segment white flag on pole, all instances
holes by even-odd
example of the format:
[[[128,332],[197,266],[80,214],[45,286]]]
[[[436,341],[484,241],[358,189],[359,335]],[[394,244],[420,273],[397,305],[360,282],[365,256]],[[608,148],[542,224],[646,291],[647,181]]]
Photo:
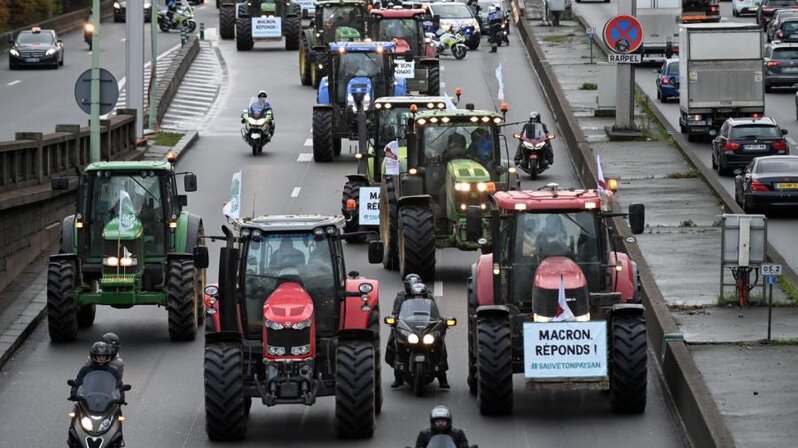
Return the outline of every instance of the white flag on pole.
[[[598,175],[597,184],[597,188],[600,192],[604,192],[606,188],[606,184],[601,165],[600,156],[598,153],[596,157],[597,161],[597,177]]]
[[[234,172],[231,183],[230,198],[223,206],[222,213],[229,219],[237,219],[240,217],[241,199],[241,171],[239,171],[235,173]]]
[[[498,82],[499,87],[498,92],[498,100],[503,101],[504,99],[504,89],[503,68],[501,62],[495,71],[495,75]]]
[[[456,106],[451,98],[448,94],[447,92],[444,92],[446,108],[447,110],[450,109],[456,109]]]
[[[560,280],[558,298],[558,302],[557,313],[553,321],[557,322],[562,321],[570,321],[575,320],[575,317],[569,306],[568,306],[565,292],[564,283],[562,275],[560,275]]]
[[[136,218],[135,211],[130,195],[124,190],[120,190],[119,204],[118,229],[121,231],[128,231],[132,229]]]
[[[400,169],[400,164],[398,158],[399,147],[398,144],[398,140],[395,140],[388,143],[384,148],[385,172],[386,175],[393,175],[398,176]]]

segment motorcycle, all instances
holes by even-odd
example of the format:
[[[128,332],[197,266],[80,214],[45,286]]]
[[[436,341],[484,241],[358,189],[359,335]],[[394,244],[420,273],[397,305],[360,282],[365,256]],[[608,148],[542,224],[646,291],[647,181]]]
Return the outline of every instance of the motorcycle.
[[[241,131],[242,138],[252,149],[252,154],[255,155],[262,153],[264,146],[270,141],[273,136],[273,110],[269,107],[265,107],[264,103],[254,97],[251,98],[249,108],[242,112],[241,121],[244,125]]]
[[[172,20],[170,21],[167,14],[168,10],[166,9],[161,9],[158,14],[157,18],[159,29],[163,32],[168,32],[171,30],[180,29],[185,26],[191,34],[195,31],[197,24],[194,18],[193,8],[189,7],[184,8],[179,8],[174,12]]]
[[[515,134],[514,138],[520,141],[522,148],[522,156],[521,161],[517,166],[530,175],[532,180],[537,179],[537,176],[546,170],[550,166],[546,158],[543,153],[544,148],[551,143],[548,143],[556,137],[551,133],[547,133],[542,140],[528,138],[521,134]]]
[[[466,56],[468,49],[465,44],[466,40],[466,37],[462,29],[452,31],[451,27],[447,27],[439,37],[434,33],[427,33],[428,43],[432,43],[436,50],[439,57],[447,51],[445,50],[450,50],[452,54],[457,60],[461,60]]]
[[[116,377],[107,370],[96,370],[87,374],[77,392],[77,401],[72,412],[69,414],[72,420],[68,436],[68,447],[73,448],[120,448],[123,439],[122,434],[122,422],[124,418],[121,413],[121,400]],[[127,391],[131,389],[131,385],[125,385],[123,390]],[[67,380],[68,385],[74,386],[74,380]]]
[[[452,437],[447,434],[437,434],[430,438],[429,442],[427,443],[426,448],[457,448]],[[478,448],[478,445],[472,445],[468,448]],[[410,446],[405,448],[411,448]]]
[[[94,24],[90,21],[86,21],[83,26],[84,43],[87,43],[90,51],[92,50],[92,39],[94,31]]]
[[[492,20],[489,26],[490,32],[489,36],[489,40],[493,49],[505,43],[509,45],[506,32],[506,26],[503,20]]]
[[[413,298],[403,301],[399,316],[386,316],[384,322],[392,328],[395,344],[395,354],[394,369],[401,374],[405,382],[410,383],[416,396],[423,396],[424,386],[432,382],[445,367],[442,355],[445,349],[445,336],[447,328],[456,325],[457,321],[453,318],[443,319],[434,300],[430,298]]]

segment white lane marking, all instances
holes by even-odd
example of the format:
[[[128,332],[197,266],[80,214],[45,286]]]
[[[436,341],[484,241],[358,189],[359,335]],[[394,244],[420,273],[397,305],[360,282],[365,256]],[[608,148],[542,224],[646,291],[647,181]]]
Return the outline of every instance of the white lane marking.
[[[305,140],[304,145],[306,147],[311,147],[313,144],[312,138],[311,140],[310,138]]]
[[[313,159],[313,154],[311,153],[299,153],[297,161],[300,162],[309,162]]]
[[[440,82],[440,88],[444,88],[446,87],[446,83],[444,82]]]
[[[181,46],[179,43],[174,46],[166,50],[158,55],[156,59],[160,60],[163,56],[173,51],[177,51]],[[118,83],[118,90],[121,91],[126,83],[126,77],[122,77]],[[147,70],[151,65],[151,61],[147,61],[144,66],[145,70],[149,73],[149,70]],[[160,75],[160,71],[164,64],[159,64],[156,73]],[[148,85],[149,78],[147,76],[145,79],[145,85]],[[88,54],[92,54],[91,50]],[[164,71],[165,69],[168,67],[164,67]]]
[[[126,42],[126,38],[121,38],[121,42]]]
[[[299,196],[301,189],[301,187],[295,187],[292,192],[291,195],[292,198],[295,198]]]
[[[437,297],[442,297],[443,295],[443,282],[439,280],[434,281],[434,288],[433,295]]]
[[[21,80],[17,80],[7,83],[7,86],[12,86],[21,82]]]
[[[788,137],[785,138],[787,142],[791,145],[796,146],[796,141],[792,138],[788,136]]]
[[[441,65],[440,67],[439,65],[439,70],[441,71],[445,71],[445,66]]]

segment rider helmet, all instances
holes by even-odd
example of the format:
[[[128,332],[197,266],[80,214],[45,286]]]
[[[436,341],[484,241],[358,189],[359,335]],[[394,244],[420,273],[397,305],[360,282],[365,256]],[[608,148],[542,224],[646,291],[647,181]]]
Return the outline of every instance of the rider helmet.
[[[494,3],[493,5],[493,9],[495,12],[499,12],[501,11],[501,7],[499,3]]]
[[[452,427],[452,417],[451,413],[447,407],[442,405],[440,405],[433,408],[430,415],[431,428],[433,432],[438,433],[449,432]]]
[[[103,366],[107,365],[111,358],[112,349],[107,343],[100,341],[94,343],[91,347],[89,356],[92,363],[97,366]]]
[[[534,111],[530,113],[529,118],[530,122],[538,122],[538,124],[541,120],[540,113]]]
[[[267,98],[267,94],[265,90],[260,90],[258,93],[257,97],[260,99],[264,99]]]
[[[420,283],[416,283],[411,287],[412,295],[416,297],[423,297],[427,295],[428,294],[428,290],[425,284],[418,282]]]
[[[119,352],[120,344],[120,338],[114,333],[110,332],[105,334],[101,337],[101,341],[109,345],[111,349],[111,360],[117,357]]]
[[[412,286],[417,283],[421,283],[421,278],[418,274],[411,273],[406,275],[404,281],[405,294],[412,294]]]

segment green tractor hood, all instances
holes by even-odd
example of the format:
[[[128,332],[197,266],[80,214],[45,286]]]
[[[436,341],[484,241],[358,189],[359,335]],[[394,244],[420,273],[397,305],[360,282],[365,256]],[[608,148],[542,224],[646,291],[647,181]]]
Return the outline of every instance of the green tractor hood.
[[[479,205],[488,201],[487,192],[479,192],[476,184],[490,181],[490,173],[479,163],[473,160],[467,159],[456,159],[451,161],[447,164],[446,183],[447,199],[446,197],[447,216],[450,220],[455,221],[459,218],[465,216],[465,212],[461,208],[462,204],[471,205]],[[457,191],[454,185],[458,183],[467,183],[472,184],[469,191]]]
[[[275,3],[267,2],[263,2],[265,3],[261,3],[260,8],[261,12],[271,13],[275,13],[276,11],[276,5]]]
[[[132,225],[128,228],[120,229],[118,218],[114,218],[104,227],[102,237],[106,240],[134,240],[142,237],[143,227],[141,221],[137,218],[132,219]]]
[[[338,42],[357,41],[361,40],[361,36],[358,30],[354,28],[350,27],[343,26],[336,29],[335,36],[335,41]]]

